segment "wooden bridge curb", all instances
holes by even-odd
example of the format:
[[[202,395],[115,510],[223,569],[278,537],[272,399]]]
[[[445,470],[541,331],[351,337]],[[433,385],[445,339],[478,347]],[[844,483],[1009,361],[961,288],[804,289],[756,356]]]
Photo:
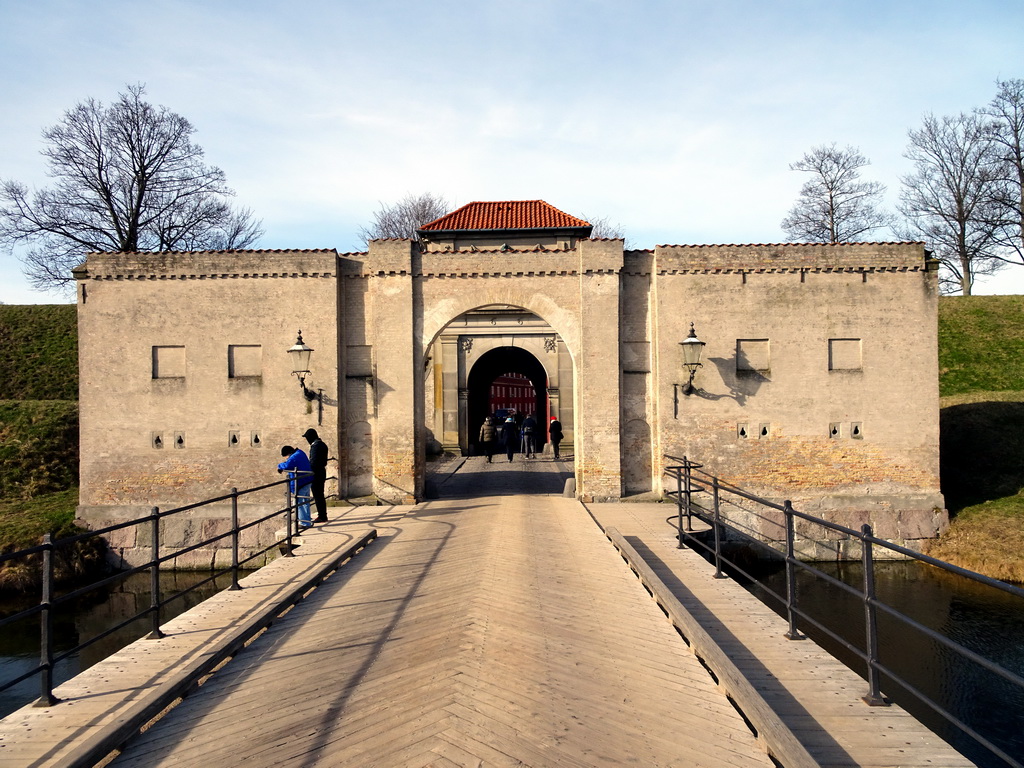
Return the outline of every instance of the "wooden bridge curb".
[[[339,552],[336,533],[325,527],[305,536],[295,558],[280,557],[242,581],[243,590],[222,592],[163,627],[168,636],[157,640],[141,639],[54,690],[60,701],[50,707],[27,706],[0,721],[0,764],[82,768],[95,765],[220,666],[347,561],[378,537],[375,528]],[[195,627],[195,615],[205,605],[207,614],[221,608],[216,628]],[[176,645],[176,650],[168,656],[167,666],[154,668],[154,655],[159,655],[160,645]],[[289,564],[309,557],[320,559],[314,566]],[[292,569],[305,578],[293,583]]]
[[[749,681],[700,624],[681,603],[616,528],[607,528],[605,534],[657,603],[667,615],[699,660],[707,667],[717,680],[720,688],[752,726],[769,755],[787,768],[821,768],[819,764]]]

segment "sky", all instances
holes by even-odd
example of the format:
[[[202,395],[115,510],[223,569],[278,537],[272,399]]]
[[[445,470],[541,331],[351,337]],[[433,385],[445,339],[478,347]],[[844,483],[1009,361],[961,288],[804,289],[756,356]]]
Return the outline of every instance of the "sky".
[[[919,127],[925,113],[954,114],[984,106],[994,97],[997,79],[1024,78],[1024,0],[986,0],[493,0],[147,0],[0,0],[0,176],[38,188],[48,185],[41,132],[86,98],[111,103],[128,83],[145,83],[148,100],[188,118],[208,162],[223,169],[240,205],[252,209],[266,231],[258,247],[362,249],[358,232],[382,205],[428,191],[455,206],[478,200],[543,200],[575,216],[606,219],[623,231],[631,245],[784,242],[781,223],[806,179],[788,167],[817,145],[856,146],[871,162],[861,177],[887,185],[886,207],[894,209],[911,163],[904,158],[908,130]],[[68,295],[32,291],[23,276],[17,254],[0,253],[0,303],[66,302]],[[1024,293],[1024,267],[1010,267],[975,288],[977,293]]]

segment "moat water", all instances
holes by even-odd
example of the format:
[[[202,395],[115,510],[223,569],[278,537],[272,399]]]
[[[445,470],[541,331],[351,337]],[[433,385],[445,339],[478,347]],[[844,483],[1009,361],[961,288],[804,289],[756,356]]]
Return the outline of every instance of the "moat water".
[[[147,572],[128,577],[125,581],[94,598],[84,598],[54,613],[54,635],[55,655],[69,650],[149,607],[151,603],[150,577]],[[0,629],[0,684],[13,679],[36,667],[40,660],[40,640],[39,617],[32,618]],[[149,634],[152,620],[147,616],[133,622],[57,664],[54,670],[54,686],[59,685],[137,639]],[[230,575],[223,575],[170,603],[161,611],[161,621],[166,622],[230,585]],[[0,718],[40,698],[40,676],[36,675],[0,693]],[[211,576],[211,572],[184,571],[161,573],[161,594],[165,596],[187,589]],[[38,604],[39,594],[23,598],[9,597],[0,598],[0,615],[8,616]]]
[[[918,562],[876,563],[876,597],[921,624],[952,639],[985,658],[1024,677],[1024,599]],[[880,662],[1020,762],[1024,762],[1024,690],[878,610]],[[864,603],[841,589],[803,572],[798,579],[798,603],[815,619],[858,649],[865,648]],[[883,675],[881,690],[974,762],[986,768],[1004,767],[1007,763],[975,744],[971,738]],[[810,637],[858,673],[866,676],[865,663],[843,646],[814,627],[800,626]],[[859,563],[828,563],[814,566],[847,584],[860,588],[864,571]],[[786,594],[785,569],[774,566],[757,575],[776,594]],[[778,602],[763,596],[764,590],[748,584],[747,588],[782,615]]]

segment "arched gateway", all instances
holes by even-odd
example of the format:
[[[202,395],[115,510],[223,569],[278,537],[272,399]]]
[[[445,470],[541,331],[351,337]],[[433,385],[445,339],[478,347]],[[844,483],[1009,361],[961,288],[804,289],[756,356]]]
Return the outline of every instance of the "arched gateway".
[[[470,204],[422,228],[419,240],[372,240],[366,253],[337,254],[334,250],[116,254],[92,254],[77,271],[81,383],[81,516],[94,525],[267,482],[283,444],[303,446],[300,435],[314,425],[331,445],[337,494],[346,498],[371,493],[389,503],[413,503],[423,498],[425,459],[431,446],[471,454],[487,388],[498,375],[521,374],[532,384],[537,414],[558,416],[573,447],[577,495],[586,500],[661,490],[664,455],[689,455],[737,484],[852,526],[871,521],[878,536],[906,543],[933,536],[945,520],[938,482],[937,279],[921,243],[671,246],[625,251],[622,240],[590,239],[591,225],[538,200]],[[692,322],[708,346],[691,391],[679,350]],[[285,354],[299,328],[313,353],[304,397]],[[272,508],[277,498],[260,498],[249,506]]]
[[[572,445],[574,432],[573,399],[573,364],[565,343],[554,329],[540,317],[522,308],[505,305],[493,305],[478,308],[462,314],[445,327],[432,344],[428,353],[428,365],[434,373],[426,381],[426,420],[438,449],[459,451],[465,455],[474,454],[480,426],[487,415],[517,411],[522,415],[533,414],[542,427],[554,416],[562,423],[567,447]]]

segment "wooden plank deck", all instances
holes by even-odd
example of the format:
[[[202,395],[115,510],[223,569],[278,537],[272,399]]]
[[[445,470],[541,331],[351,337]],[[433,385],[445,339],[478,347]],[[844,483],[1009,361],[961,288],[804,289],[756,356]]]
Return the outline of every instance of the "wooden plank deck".
[[[221,766],[472,765],[593,766],[616,765],[770,766],[771,762],[744,722],[578,502],[553,496],[500,496],[423,503],[391,527],[378,526],[382,538],[279,621],[195,693],[128,745],[112,766],[216,765]]]
[[[0,721],[0,766],[92,766],[95,747],[114,735],[138,731],[139,717],[184,689],[191,675],[209,670],[226,649],[236,652],[258,623],[277,616],[296,590],[304,592],[333,569],[339,553],[373,527],[379,539],[320,585],[112,759],[116,766],[228,766],[613,765],[770,765],[763,732],[758,740],[581,504],[559,496],[567,465],[469,461],[456,475],[433,479],[447,498],[410,508],[331,509],[332,522],[305,536],[297,557],[281,559],[245,580],[243,591],[223,593],[165,626],[168,638],[134,644],[56,690],[64,702],[47,709],[26,708]],[[589,505],[597,518],[657,553],[656,566],[695,615],[728,617],[708,628],[779,716],[780,727],[797,736],[823,765],[970,765],[905,713],[863,706],[864,682],[811,644],[782,641],[777,616],[730,581],[714,581],[704,560],[674,546],[663,505]],[[752,636],[775,638],[776,644],[758,645]]]
[[[788,623],[731,579],[713,579],[714,568],[692,550],[678,548],[674,531],[664,520],[675,511],[670,504],[587,504],[594,518],[606,529],[617,529],[638,551],[655,574],[770,705],[822,766],[972,766],[970,762],[900,707],[869,707],[860,700],[868,691],[864,680],[809,639],[797,642],[784,639]]]
[[[89,766],[110,750],[110,744],[134,732],[192,686],[192,681],[206,675],[338,566],[339,559],[372,529],[371,519],[387,520],[387,509],[372,509],[372,516],[345,527],[335,524],[318,527],[314,534],[305,536],[294,557],[282,557],[244,579],[242,590],[221,592],[161,627],[167,636],[157,640],[141,639],[58,687],[54,693],[61,700],[50,708],[27,706],[0,720],[0,766]]]

